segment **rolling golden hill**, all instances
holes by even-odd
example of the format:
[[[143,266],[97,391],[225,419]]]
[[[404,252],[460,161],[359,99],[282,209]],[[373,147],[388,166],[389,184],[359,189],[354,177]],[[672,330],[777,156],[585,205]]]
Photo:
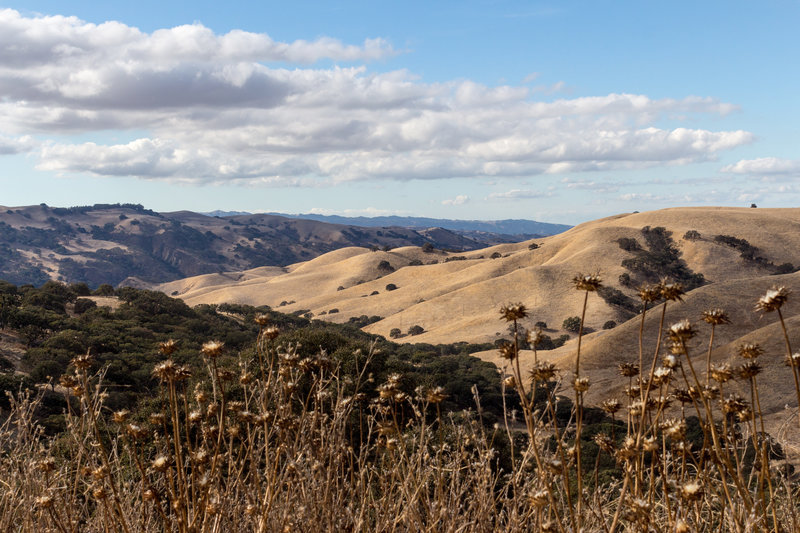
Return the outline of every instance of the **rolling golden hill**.
[[[599,272],[606,285],[635,300],[636,275],[628,287],[619,282],[620,275],[632,273],[621,264],[637,255],[620,247],[619,239],[634,239],[644,248],[642,228],[665,227],[688,270],[703,274],[708,283],[702,293],[713,293],[717,284],[764,278],[762,285],[776,282],[773,266],[794,262],[800,265],[797,249],[800,244],[800,209],[705,208],[676,208],[650,212],[619,215],[585,223],[557,236],[454,254],[437,251],[426,253],[419,247],[404,247],[385,252],[353,247],[333,251],[309,261],[284,267],[265,267],[241,272],[203,275],[158,285],[159,290],[183,298],[188,304],[235,302],[276,307],[285,312],[308,311],[316,318],[338,322],[363,315],[383,317],[366,329],[387,336],[394,327],[405,333],[412,325],[420,325],[426,332],[399,341],[441,343],[462,341],[490,342],[507,333],[497,317],[500,305],[517,300],[528,307],[532,320],[546,322],[555,334],[565,318],[578,314],[583,297],[572,288],[569,281],[577,272]],[[598,331],[608,319],[623,322],[631,313],[600,298],[591,298],[587,312],[587,325]],[[761,262],[741,258],[740,251],[715,239],[719,235],[742,239],[757,249]],[[691,241],[682,237],[691,229],[700,235]],[[397,290],[385,289],[391,283]]]

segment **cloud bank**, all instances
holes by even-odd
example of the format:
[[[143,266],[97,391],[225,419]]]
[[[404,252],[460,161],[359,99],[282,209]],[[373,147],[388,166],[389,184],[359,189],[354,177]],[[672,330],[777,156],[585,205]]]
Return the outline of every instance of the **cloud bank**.
[[[198,23],[148,33],[118,22],[94,25],[69,16],[26,17],[11,9],[0,10],[0,154],[37,150],[40,170],[101,176],[262,185],[304,185],[375,179],[393,180],[530,176],[539,174],[639,168],[714,160],[719,153],[753,141],[751,132],[659,127],[660,119],[692,115],[725,115],[736,108],[711,98],[656,99],[629,93],[536,102],[534,89],[523,86],[488,87],[469,80],[424,84],[408,71],[371,72],[365,64],[398,53],[385,39],[368,39],[356,46],[330,38],[285,43],[272,40],[268,35],[237,30],[220,35]],[[107,144],[108,131],[137,132],[139,139],[117,144]],[[69,142],[70,135],[94,138],[94,142]]]

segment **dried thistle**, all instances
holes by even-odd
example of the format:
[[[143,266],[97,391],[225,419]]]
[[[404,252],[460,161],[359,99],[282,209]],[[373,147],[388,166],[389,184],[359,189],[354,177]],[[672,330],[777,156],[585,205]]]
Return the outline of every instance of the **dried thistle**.
[[[593,274],[579,274],[574,277],[572,281],[576,289],[589,292],[597,291],[603,284],[598,272]]]
[[[203,344],[201,350],[202,354],[211,359],[217,358],[222,352],[224,347],[224,343],[217,341],[211,341],[207,342]]]
[[[762,349],[758,343],[743,343],[738,347],[737,351],[740,356],[746,359],[753,359],[758,357],[764,353],[763,349]]]
[[[620,373],[623,377],[633,377],[639,375],[639,365],[635,363],[620,363],[618,366]]]
[[[730,324],[730,320],[726,312],[722,309],[718,308],[713,309],[704,311],[702,314],[702,318],[707,324],[715,325]]]
[[[679,283],[670,283],[663,281],[659,285],[661,295],[665,300],[672,301],[682,301],[682,297],[685,293],[683,285]]]
[[[668,335],[671,341],[679,343],[682,343],[692,338],[696,333],[696,331],[688,319],[684,319],[671,325],[668,331]]]
[[[791,290],[783,286],[779,287],[774,287],[768,290],[764,296],[759,299],[755,306],[755,311],[768,312],[779,310],[785,303],[788,299]]]
[[[520,302],[501,306],[500,312],[501,318],[509,322],[518,321],[527,317],[528,315],[526,306]]]

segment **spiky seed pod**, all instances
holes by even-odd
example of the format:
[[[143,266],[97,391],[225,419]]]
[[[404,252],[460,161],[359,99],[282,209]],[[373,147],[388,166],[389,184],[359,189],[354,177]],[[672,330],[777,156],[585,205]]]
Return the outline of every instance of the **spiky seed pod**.
[[[796,352],[790,356],[786,356],[786,362],[787,366],[800,366],[800,352]]]
[[[536,329],[528,331],[526,336],[526,340],[530,346],[535,347],[539,345],[542,341],[544,337],[543,336],[543,331],[539,328],[534,328]]]
[[[265,339],[273,340],[279,336],[280,329],[275,325],[266,327],[262,330],[261,334]]]
[[[677,342],[671,341],[668,350],[670,355],[677,356],[686,355],[686,350],[685,346],[681,342]]]
[[[683,519],[679,519],[676,523],[675,528],[675,533],[688,533],[691,531],[689,526],[687,522],[686,523]]]
[[[561,460],[552,458],[546,461],[545,465],[550,472],[554,474],[560,474],[563,469],[563,464]]]
[[[737,369],[738,375],[743,379],[750,379],[758,375],[763,369],[761,365],[755,360],[747,361]]]
[[[268,314],[258,313],[254,318],[254,322],[258,325],[262,327],[267,326],[270,322],[270,318]]]
[[[720,389],[716,386],[704,386],[702,389],[702,395],[707,399],[713,400],[718,398],[720,394]]]
[[[93,489],[92,494],[94,498],[95,499],[99,501],[105,500],[108,496],[108,494],[105,488],[103,487],[98,487],[98,488]]]
[[[114,422],[120,424],[125,423],[128,419],[130,415],[130,411],[127,409],[121,409],[123,410],[116,411],[112,414],[112,418]]]
[[[680,497],[686,501],[692,502],[702,499],[704,493],[704,489],[702,484],[696,480],[692,480],[683,484],[680,490]]]
[[[71,389],[79,385],[79,382],[76,377],[71,374],[63,374],[59,379],[59,384],[63,387],[67,389]]]
[[[746,359],[753,359],[758,357],[764,353],[763,349],[762,349],[758,343],[742,343],[737,349],[737,354]]]
[[[55,461],[53,457],[48,457],[44,459],[37,462],[36,465],[37,469],[44,473],[48,473],[55,470]]]
[[[577,290],[592,292],[597,291],[603,284],[598,272],[593,274],[579,274],[574,277],[572,281]]]
[[[148,416],[149,421],[152,425],[161,426],[166,421],[166,417],[164,413],[153,413]]]
[[[516,349],[513,343],[507,342],[503,342],[498,350],[502,358],[511,361],[515,359],[517,355]]]
[[[178,346],[178,342],[173,339],[169,339],[169,340],[159,343],[159,349],[160,353],[166,357],[171,356],[176,350]]]
[[[509,322],[522,320],[528,316],[527,309],[525,305],[521,303],[512,303],[501,307],[500,312],[501,318]]]
[[[546,490],[541,490],[533,493],[529,498],[532,506],[540,508],[543,507],[548,503],[548,494]]]
[[[161,455],[152,461],[151,465],[154,470],[161,473],[165,472],[169,467],[170,462],[168,456]]]
[[[108,477],[110,471],[108,466],[102,465],[92,470],[91,475],[95,480],[102,480]]]
[[[729,363],[725,363],[717,365],[711,365],[710,369],[709,374],[713,380],[719,383],[725,383],[733,378],[733,371]]]
[[[664,435],[668,438],[674,441],[684,441],[686,437],[686,430],[687,428],[685,420],[672,418],[667,420],[660,425]]]
[[[545,382],[552,380],[555,376],[558,369],[553,363],[545,362],[540,362],[532,368],[529,373],[532,379]]]
[[[682,389],[675,389],[673,393],[674,398],[683,404],[691,403],[693,400],[692,396],[688,390]]]
[[[590,384],[590,380],[586,377],[575,377],[572,384],[575,391],[580,393],[584,393],[589,390]]]
[[[180,367],[176,363],[170,359],[168,359],[156,365],[153,370],[153,375],[158,378],[162,382],[175,382]]]
[[[224,347],[224,343],[217,341],[212,340],[207,342],[202,345],[201,351],[203,355],[211,359],[217,358],[222,352]]]
[[[767,291],[765,295],[759,299],[755,306],[755,311],[768,312],[779,310],[786,302],[791,291],[791,290],[783,286],[779,287],[774,287]]]
[[[600,449],[609,454],[613,454],[615,450],[615,446],[614,442],[608,434],[602,433],[597,433],[594,438],[594,441]]]
[[[507,388],[511,389],[515,389],[517,385],[514,376],[507,376],[503,381],[504,386]]]
[[[158,497],[157,493],[153,488],[149,488],[145,490],[144,490],[142,494],[142,498],[144,502],[153,501],[157,501]]]
[[[722,309],[718,308],[713,309],[704,311],[702,314],[702,319],[707,323],[713,325],[717,325],[730,324],[730,320],[726,312]]]
[[[662,364],[665,368],[672,369],[677,368],[678,364],[678,360],[675,355],[671,354],[667,354],[662,359]]]
[[[669,380],[672,375],[672,369],[665,367],[658,367],[654,372],[652,381],[653,385],[658,386],[669,381]]]
[[[684,319],[671,325],[668,331],[668,334],[671,341],[681,343],[679,342],[684,342],[692,338],[696,333],[696,331],[688,319]]]
[[[657,285],[645,285],[639,288],[638,291],[639,298],[644,302],[647,303],[655,302],[661,298],[661,290],[660,285],[656,284]]]
[[[92,366],[93,358],[87,350],[87,353],[75,356],[71,361],[71,363],[76,369],[81,370],[87,370]]]
[[[140,426],[135,424],[128,424],[125,429],[126,433],[134,440],[139,440],[143,439],[147,436],[148,432]]]
[[[44,495],[35,499],[36,506],[43,509],[51,509],[54,505],[54,498],[49,495]]]
[[[682,297],[685,293],[683,285],[679,283],[670,283],[663,281],[660,284],[660,293],[662,298],[669,301],[682,301]]]
[[[731,394],[722,402],[722,407],[724,412],[730,414],[735,414],[743,411],[748,408],[748,405],[744,399],[737,395]]]
[[[743,422],[747,422],[753,419],[754,414],[752,408],[748,406],[735,414],[738,421]]]
[[[603,401],[600,406],[603,411],[609,414],[613,414],[619,411],[622,407],[622,403],[618,399],[614,398],[610,398]]]
[[[642,446],[643,451],[652,453],[658,449],[658,443],[655,437],[649,437],[644,439]]]
[[[426,396],[426,400],[432,404],[436,404],[440,403],[446,399],[448,395],[445,392],[444,387],[438,386],[427,392]]]
[[[634,363],[622,363],[618,365],[618,367],[621,375],[625,377],[633,377],[639,375],[639,365]]]
[[[630,398],[637,398],[642,395],[641,394],[641,387],[638,385],[634,385],[630,387],[626,387],[625,390],[626,395]]]

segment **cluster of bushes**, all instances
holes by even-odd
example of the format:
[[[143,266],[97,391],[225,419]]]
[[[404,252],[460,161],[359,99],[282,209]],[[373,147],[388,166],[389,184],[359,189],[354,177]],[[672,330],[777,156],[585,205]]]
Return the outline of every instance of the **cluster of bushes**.
[[[681,254],[671,237],[671,233],[663,227],[655,227],[645,226],[641,231],[647,248],[643,247],[634,239],[620,239],[619,244],[624,249],[631,252],[635,256],[623,260],[622,265],[638,279],[629,281],[634,284],[653,283],[661,279],[670,279],[682,284],[689,290],[701,286],[706,282],[702,273],[694,273],[681,258]],[[625,304],[634,308],[636,304]]]
[[[714,237],[714,242],[728,246],[738,251],[742,259],[761,267],[773,270],[773,274],[786,274],[794,272],[798,270],[793,264],[788,262],[778,265],[776,265],[760,254],[760,250],[756,247],[750,244],[747,240],[728,235],[718,235]]]

